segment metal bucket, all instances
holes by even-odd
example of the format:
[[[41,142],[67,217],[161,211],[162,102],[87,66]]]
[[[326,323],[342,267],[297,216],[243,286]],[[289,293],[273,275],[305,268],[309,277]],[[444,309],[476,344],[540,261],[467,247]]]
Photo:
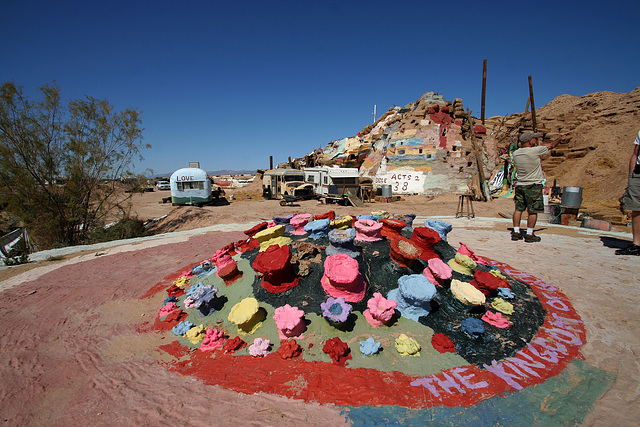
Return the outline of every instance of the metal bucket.
[[[391,197],[392,195],[392,189],[391,185],[382,185],[381,188],[381,193],[382,197]]]
[[[582,200],[582,195],[583,187],[564,187],[561,199],[561,206],[563,207],[580,208]]]

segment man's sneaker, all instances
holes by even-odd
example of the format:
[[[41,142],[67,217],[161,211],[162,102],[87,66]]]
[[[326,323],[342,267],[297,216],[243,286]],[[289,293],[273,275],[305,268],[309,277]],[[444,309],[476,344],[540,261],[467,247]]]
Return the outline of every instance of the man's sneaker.
[[[617,255],[631,255],[640,256],[640,246],[633,244],[623,249],[616,250],[615,253]]]
[[[513,231],[511,233],[511,240],[513,241],[522,240],[523,238],[522,234],[521,232],[515,233],[517,232]]]
[[[536,242],[540,242],[541,240],[542,239],[534,234],[525,234],[524,239],[525,242],[529,243]]]

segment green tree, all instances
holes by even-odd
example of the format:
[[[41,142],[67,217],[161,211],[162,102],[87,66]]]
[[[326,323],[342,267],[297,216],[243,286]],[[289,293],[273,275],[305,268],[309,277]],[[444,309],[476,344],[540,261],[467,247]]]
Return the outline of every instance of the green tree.
[[[141,115],[136,109],[126,109],[117,113],[108,101],[87,97],[62,104],[60,90],[55,84],[45,84],[40,89],[40,100],[32,101],[23,96],[23,89],[8,81],[0,89],[0,203],[7,210],[21,219],[38,245],[43,248],[84,243],[91,230],[106,223],[128,218],[130,213],[130,195],[126,196],[118,183],[119,178],[126,173],[142,150],[151,147],[142,143]]]

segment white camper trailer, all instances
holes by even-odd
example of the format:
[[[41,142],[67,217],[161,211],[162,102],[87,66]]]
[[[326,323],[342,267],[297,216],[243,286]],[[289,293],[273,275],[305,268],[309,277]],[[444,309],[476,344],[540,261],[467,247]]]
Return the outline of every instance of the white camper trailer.
[[[357,168],[322,167],[304,168],[305,182],[313,184],[316,195],[326,198],[341,198],[346,195],[361,197],[359,181],[359,172]]]
[[[197,168],[183,168],[174,172],[170,178],[171,198],[172,204],[177,205],[181,204],[200,205],[211,202],[212,198],[212,186],[209,178],[204,170]]]

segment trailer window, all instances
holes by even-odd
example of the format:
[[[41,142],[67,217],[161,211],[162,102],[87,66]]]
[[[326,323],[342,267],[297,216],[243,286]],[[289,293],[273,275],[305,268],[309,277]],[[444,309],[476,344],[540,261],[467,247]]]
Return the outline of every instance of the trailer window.
[[[178,191],[191,190],[204,190],[204,182],[202,181],[189,181],[185,182],[176,182]]]
[[[315,176],[310,175],[308,176],[307,177],[307,182],[313,183],[315,182],[314,177]]]
[[[333,183],[336,185],[357,185],[358,183],[358,178],[352,177],[340,178],[336,177],[334,178],[333,179]]]

